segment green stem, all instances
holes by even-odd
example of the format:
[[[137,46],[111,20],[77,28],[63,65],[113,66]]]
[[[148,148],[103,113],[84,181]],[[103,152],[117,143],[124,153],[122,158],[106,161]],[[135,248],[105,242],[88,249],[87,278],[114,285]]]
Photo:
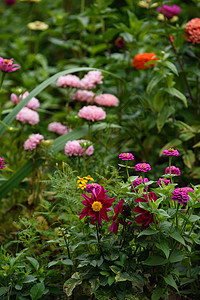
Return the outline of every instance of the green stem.
[[[128,165],[128,161],[126,159],[126,168],[127,178],[129,182],[130,175],[129,177]]]
[[[99,226],[98,222],[96,222],[96,227],[97,237],[98,245],[102,256],[104,259],[103,251],[100,243],[100,239]]]
[[[2,73],[0,84],[0,90],[1,90],[3,83],[3,82],[5,78],[6,74],[7,73],[3,72]]]
[[[84,12],[85,8],[85,0],[81,0],[81,13]]]

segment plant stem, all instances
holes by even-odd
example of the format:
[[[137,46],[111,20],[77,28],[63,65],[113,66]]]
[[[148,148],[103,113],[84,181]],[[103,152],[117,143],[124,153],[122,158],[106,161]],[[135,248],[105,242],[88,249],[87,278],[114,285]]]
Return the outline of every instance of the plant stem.
[[[100,236],[99,230],[99,226],[98,222],[96,222],[96,226],[97,236],[98,245],[102,256],[104,258],[103,252],[100,242],[101,237]]]

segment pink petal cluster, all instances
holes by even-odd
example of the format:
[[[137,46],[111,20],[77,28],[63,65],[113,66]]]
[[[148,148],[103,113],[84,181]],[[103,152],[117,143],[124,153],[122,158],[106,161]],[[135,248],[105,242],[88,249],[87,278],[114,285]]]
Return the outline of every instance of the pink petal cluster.
[[[143,184],[143,178],[141,177],[138,178],[132,182],[131,189],[131,190],[135,190],[133,189],[136,188],[138,185]],[[149,181],[148,178],[144,178],[144,184],[145,183],[147,183]],[[144,192],[146,192],[145,188],[144,187]],[[138,189],[136,189],[136,192],[138,192]],[[148,189],[148,185],[146,188]]]
[[[2,169],[6,167],[5,163],[3,161],[5,160],[2,158],[0,158],[0,169]]]
[[[103,76],[102,76],[100,71],[91,71],[89,72],[81,79],[80,84],[80,88],[85,89],[92,89],[96,88],[97,83],[98,84],[102,84],[103,82],[102,83]]]
[[[90,183],[92,184],[87,184],[85,189],[87,189],[85,190],[89,193],[92,193],[96,195],[97,192],[98,194],[101,188],[101,185],[100,185],[96,183]],[[106,189],[105,192],[107,192]]]
[[[176,188],[172,193],[172,199],[173,201],[177,201],[181,204],[186,205],[189,199],[188,191],[192,192],[192,193],[194,192],[192,188],[188,187],[183,187],[181,188]]]
[[[119,224],[125,225],[126,224],[125,220],[126,214],[126,206],[124,204],[124,200],[121,199],[118,205],[117,203],[114,209],[115,215],[112,217],[111,217],[113,221],[110,227],[110,231],[113,232],[114,232],[115,235],[117,235]]]
[[[163,155],[172,156],[178,156],[179,154],[179,152],[178,151],[173,149],[174,148],[169,148],[168,150],[164,150]]]
[[[89,105],[91,106],[85,106],[81,109],[79,111],[78,116],[82,118],[93,122],[95,121],[104,120],[106,118],[106,114],[104,110],[101,108],[94,105]]]
[[[146,172],[150,170],[151,170],[151,168],[149,164],[145,163],[139,163],[135,165],[135,171],[139,171]]]
[[[132,153],[122,153],[119,155],[119,159],[126,160],[134,160],[134,155],[133,157]]]
[[[77,90],[74,95],[73,94],[72,100],[77,100],[82,102],[86,101],[86,102],[90,103],[92,102],[95,95],[92,91],[82,90]]]
[[[22,67],[18,65],[17,64],[13,64],[13,58],[9,59],[3,59],[1,56],[0,58],[0,70],[3,72],[7,73],[16,71]]]
[[[119,102],[118,98],[111,94],[102,94],[100,95],[95,97],[95,103],[102,106],[113,107],[114,107],[118,106]]]
[[[166,185],[171,184],[171,181],[169,179],[159,178],[157,185],[158,185],[162,187],[162,183],[164,183],[164,185],[168,186]]]
[[[44,136],[40,134],[33,134],[29,137],[30,138],[26,140],[24,144],[24,150],[31,151],[33,150],[40,144],[41,140],[45,139],[44,138]]]
[[[186,24],[185,31],[186,39],[188,42],[192,42],[193,46],[195,43],[199,44],[200,42],[200,18],[195,18],[191,20]]]
[[[27,123],[31,125],[35,125],[40,121],[39,116],[37,112],[32,110],[27,107],[23,107],[19,113],[17,114],[15,118],[19,121],[24,124]]]
[[[80,86],[80,79],[75,75],[67,74],[69,75],[65,75],[58,78],[57,82],[57,86],[61,87],[65,87],[69,86],[75,88],[79,88]]]
[[[63,135],[71,131],[72,130],[63,125],[59,122],[53,122],[48,125],[48,130],[52,132],[54,132],[60,135]]]
[[[179,14],[181,10],[181,8],[179,6],[175,5],[170,6],[168,5],[163,5],[163,7],[161,7],[161,6],[157,8],[158,12],[162,13],[163,14],[168,18],[171,18]]]
[[[174,166],[171,166],[171,174],[180,176],[181,174],[180,169]],[[170,174],[169,168],[168,166],[165,170],[165,174]]]
[[[39,108],[40,104],[39,100],[36,98],[34,97],[27,103],[26,107],[31,108],[29,109],[37,110]],[[20,95],[19,94],[19,98],[16,94],[12,93],[11,96],[11,101],[16,104],[18,104],[21,100],[26,98],[29,94],[29,92],[25,92],[24,94]]]
[[[65,149],[65,154],[68,156],[75,156],[92,155],[94,153],[94,149],[93,145],[91,145],[89,141],[83,140],[75,140],[73,141],[68,141],[65,146],[64,151]],[[87,146],[88,144],[88,148]],[[83,146],[85,147],[82,147]]]

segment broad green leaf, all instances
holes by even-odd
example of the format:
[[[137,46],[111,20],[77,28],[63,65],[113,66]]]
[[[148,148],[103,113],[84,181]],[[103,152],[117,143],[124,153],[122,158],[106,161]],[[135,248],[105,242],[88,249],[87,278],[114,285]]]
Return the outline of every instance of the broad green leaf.
[[[189,106],[187,104],[187,100],[185,96],[181,92],[176,89],[172,87],[170,88],[165,89],[165,91],[171,95],[175,96],[175,97],[180,99],[185,105],[185,107]]]
[[[114,265],[113,265],[109,267],[111,268],[110,269],[116,274],[120,272],[120,268]]]
[[[174,228],[176,229],[171,233],[169,233],[170,236],[177,241],[182,244],[185,245],[185,242],[183,238],[180,233],[179,229],[178,228]]]
[[[146,91],[148,95],[150,94],[155,86],[157,86],[157,85],[162,79],[163,78],[159,75],[157,75],[153,77],[148,84],[147,87]]]
[[[167,259],[168,259],[170,252],[169,246],[168,245],[166,241],[161,240],[159,243],[155,243],[156,247],[162,251],[163,251],[163,252],[165,255]]]
[[[32,265],[35,269],[37,271],[39,268],[39,264],[37,260],[31,257],[26,257],[27,259]]]
[[[57,264],[61,265],[59,264],[66,265],[73,265],[73,264],[72,260],[68,259],[63,259],[65,260],[61,260],[53,261],[49,263],[48,264],[48,268],[52,267],[50,266],[59,265]]]
[[[151,266],[163,265],[167,263],[167,259],[164,258],[158,255],[153,255],[151,256],[144,261],[143,264]]]
[[[151,297],[151,300],[159,300],[163,295],[164,291],[165,290],[160,287],[158,285],[155,290],[154,289],[153,293]]]
[[[159,232],[158,230],[154,230],[150,228],[144,230],[137,236],[139,237],[145,235],[153,235]]]
[[[127,273],[125,272],[121,273],[122,272],[118,273],[115,277],[116,282],[128,281],[132,281],[134,279]]]
[[[76,271],[76,273],[72,275],[72,277],[65,282],[63,288],[64,292],[68,295],[66,296],[71,296],[73,291],[76,286],[81,284],[82,282],[82,281],[78,273]]]
[[[31,300],[36,300],[41,298],[44,292],[45,288],[44,283],[39,283],[35,284],[31,289],[30,292]]]
[[[165,65],[176,75],[179,76],[177,69],[175,65],[169,61],[165,61],[164,64]]]
[[[157,117],[157,126],[159,133],[165,124],[168,118],[173,114],[175,110],[174,107],[170,106],[170,107],[165,106],[159,113]]]
[[[89,280],[91,287],[91,293],[93,293],[99,288],[100,284],[99,278],[93,278]]]
[[[165,277],[164,278],[165,282],[169,285],[175,288],[178,293],[179,293],[179,291],[176,283],[172,275],[170,274]]]
[[[108,279],[108,283],[110,287],[114,282],[115,280],[115,276],[109,276]]]
[[[2,296],[6,294],[8,292],[9,288],[7,287],[0,287],[0,296]]]
[[[37,280],[37,278],[32,275],[27,275],[24,279],[22,283],[28,283],[33,282]]]
[[[183,253],[180,251],[176,250],[172,253],[171,254],[169,258],[169,262],[171,263],[175,263],[183,260],[185,257],[184,253]]]
[[[197,221],[200,220],[200,216],[196,215],[191,215],[189,219],[190,223],[191,221],[192,223]]]
[[[195,156],[192,150],[188,150],[183,156],[183,160],[185,165],[189,168],[191,169],[195,161]]]

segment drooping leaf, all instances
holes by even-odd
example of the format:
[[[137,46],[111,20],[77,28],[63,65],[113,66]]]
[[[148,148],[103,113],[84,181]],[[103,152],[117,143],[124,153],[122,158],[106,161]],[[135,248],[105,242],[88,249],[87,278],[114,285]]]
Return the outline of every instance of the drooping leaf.
[[[30,291],[31,300],[36,300],[41,298],[44,292],[45,288],[43,281],[42,283],[38,283],[33,286]]]
[[[164,278],[165,282],[169,285],[175,288],[178,293],[179,293],[179,292],[176,282],[171,274],[170,274],[165,277]]]

